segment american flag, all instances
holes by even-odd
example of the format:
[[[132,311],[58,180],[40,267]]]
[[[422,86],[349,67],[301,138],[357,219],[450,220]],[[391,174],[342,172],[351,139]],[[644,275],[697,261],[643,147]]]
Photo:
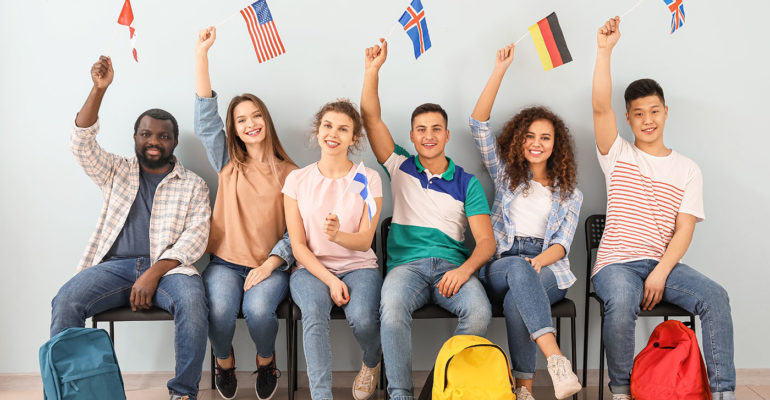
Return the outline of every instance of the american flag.
[[[132,55],[136,62],[138,62],[137,52],[136,47],[136,39],[135,28],[132,27],[132,23],[134,18],[131,5],[129,0],[125,0],[124,4],[118,19],[118,24],[128,26],[130,35],[130,41],[132,49]]]
[[[405,31],[413,42],[415,58],[417,58],[431,47],[431,43],[423,8],[420,0],[413,0],[410,5],[400,18],[399,23],[403,26]]]
[[[682,27],[685,21],[685,15],[684,8],[682,0],[663,0],[664,2],[672,13],[671,26],[671,33],[673,33],[678,29]]]
[[[269,9],[266,0],[258,0],[240,11],[246,23],[259,63],[261,63],[286,52],[279,36]]]

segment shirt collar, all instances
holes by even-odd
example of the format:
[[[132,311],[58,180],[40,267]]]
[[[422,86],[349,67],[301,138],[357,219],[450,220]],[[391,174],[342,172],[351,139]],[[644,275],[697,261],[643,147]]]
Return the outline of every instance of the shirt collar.
[[[441,178],[447,181],[451,181],[453,179],[455,171],[455,164],[451,158],[444,156],[448,161],[448,166],[446,170],[442,175],[441,173]],[[414,157],[416,166],[418,173],[422,173],[425,171],[425,167],[423,167],[419,160],[419,156],[415,155]]]

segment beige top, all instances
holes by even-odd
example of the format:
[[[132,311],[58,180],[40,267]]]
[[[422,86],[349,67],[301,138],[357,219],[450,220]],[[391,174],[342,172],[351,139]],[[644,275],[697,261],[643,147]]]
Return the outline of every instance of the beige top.
[[[242,172],[231,160],[220,171],[218,181],[219,185],[211,221],[211,228],[207,251],[229,262],[252,268],[261,265],[269,256],[272,249],[285,233],[286,227],[282,195],[281,190],[287,175],[298,166],[286,161],[276,161],[275,167],[278,179],[277,180],[269,163],[252,161]]]

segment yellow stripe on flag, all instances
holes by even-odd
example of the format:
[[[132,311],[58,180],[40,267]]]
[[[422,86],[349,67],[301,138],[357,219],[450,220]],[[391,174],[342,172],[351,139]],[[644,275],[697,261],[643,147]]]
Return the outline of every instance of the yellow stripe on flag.
[[[528,29],[531,35],[536,48],[540,59],[542,64],[545,71],[553,69],[551,58],[546,46],[538,24],[534,24]]]

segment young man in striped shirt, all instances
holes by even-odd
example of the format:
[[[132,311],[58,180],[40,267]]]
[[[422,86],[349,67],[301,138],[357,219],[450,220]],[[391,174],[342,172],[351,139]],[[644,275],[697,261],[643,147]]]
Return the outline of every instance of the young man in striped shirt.
[[[376,158],[386,169],[390,178],[394,201],[393,217],[387,244],[388,270],[382,289],[380,312],[382,344],[390,398],[394,400],[410,400],[414,397],[411,364],[411,313],[431,301],[457,315],[459,320],[456,334],[484,335],[491,316],[490,304],[483,287],[474,273],[492,257],[496,247],[487,200],[480,182],[444,155],[444,148],[449,139],[446,113],[438,104],[423,104],[413,112],[410,138],[419,156],[411,156],[395,143],[381,116],[378,92],[378,73],[387,56],[387,43],[381,40],[383,45],[366,49],[366,66],[361,105],[364,126]],[[463,245],[466,220],[477,244],[471,254]]]
[[[668,111],[661,87],[652,79],[641,79],[631,83],[625,92],[626,119],[636,137],[633,145],[619,136],[614,112],[611,107],[611,82],[610,65],[611,53],[620,36],[618,16],[603,25],[597,33],[598,50],[593,83],[593,109],[596,143],[600,166],[605,174],[608,199],[606,225],[591,277],[596,291],[603,300],[605,309],[604,337],[613,399],[630,399],[630,375],[634,357],[635,321],[640,309],[651,310],[661,301],[672,303],[700,316],[702,323],[703,347],[713,399],[734,399],[735,378],[732,319],[727,292],[719,285],[694,269],[680,262],[690,244],[696,223],[704,219],[701,172],[695,162],[664,146],[663,133]]]

